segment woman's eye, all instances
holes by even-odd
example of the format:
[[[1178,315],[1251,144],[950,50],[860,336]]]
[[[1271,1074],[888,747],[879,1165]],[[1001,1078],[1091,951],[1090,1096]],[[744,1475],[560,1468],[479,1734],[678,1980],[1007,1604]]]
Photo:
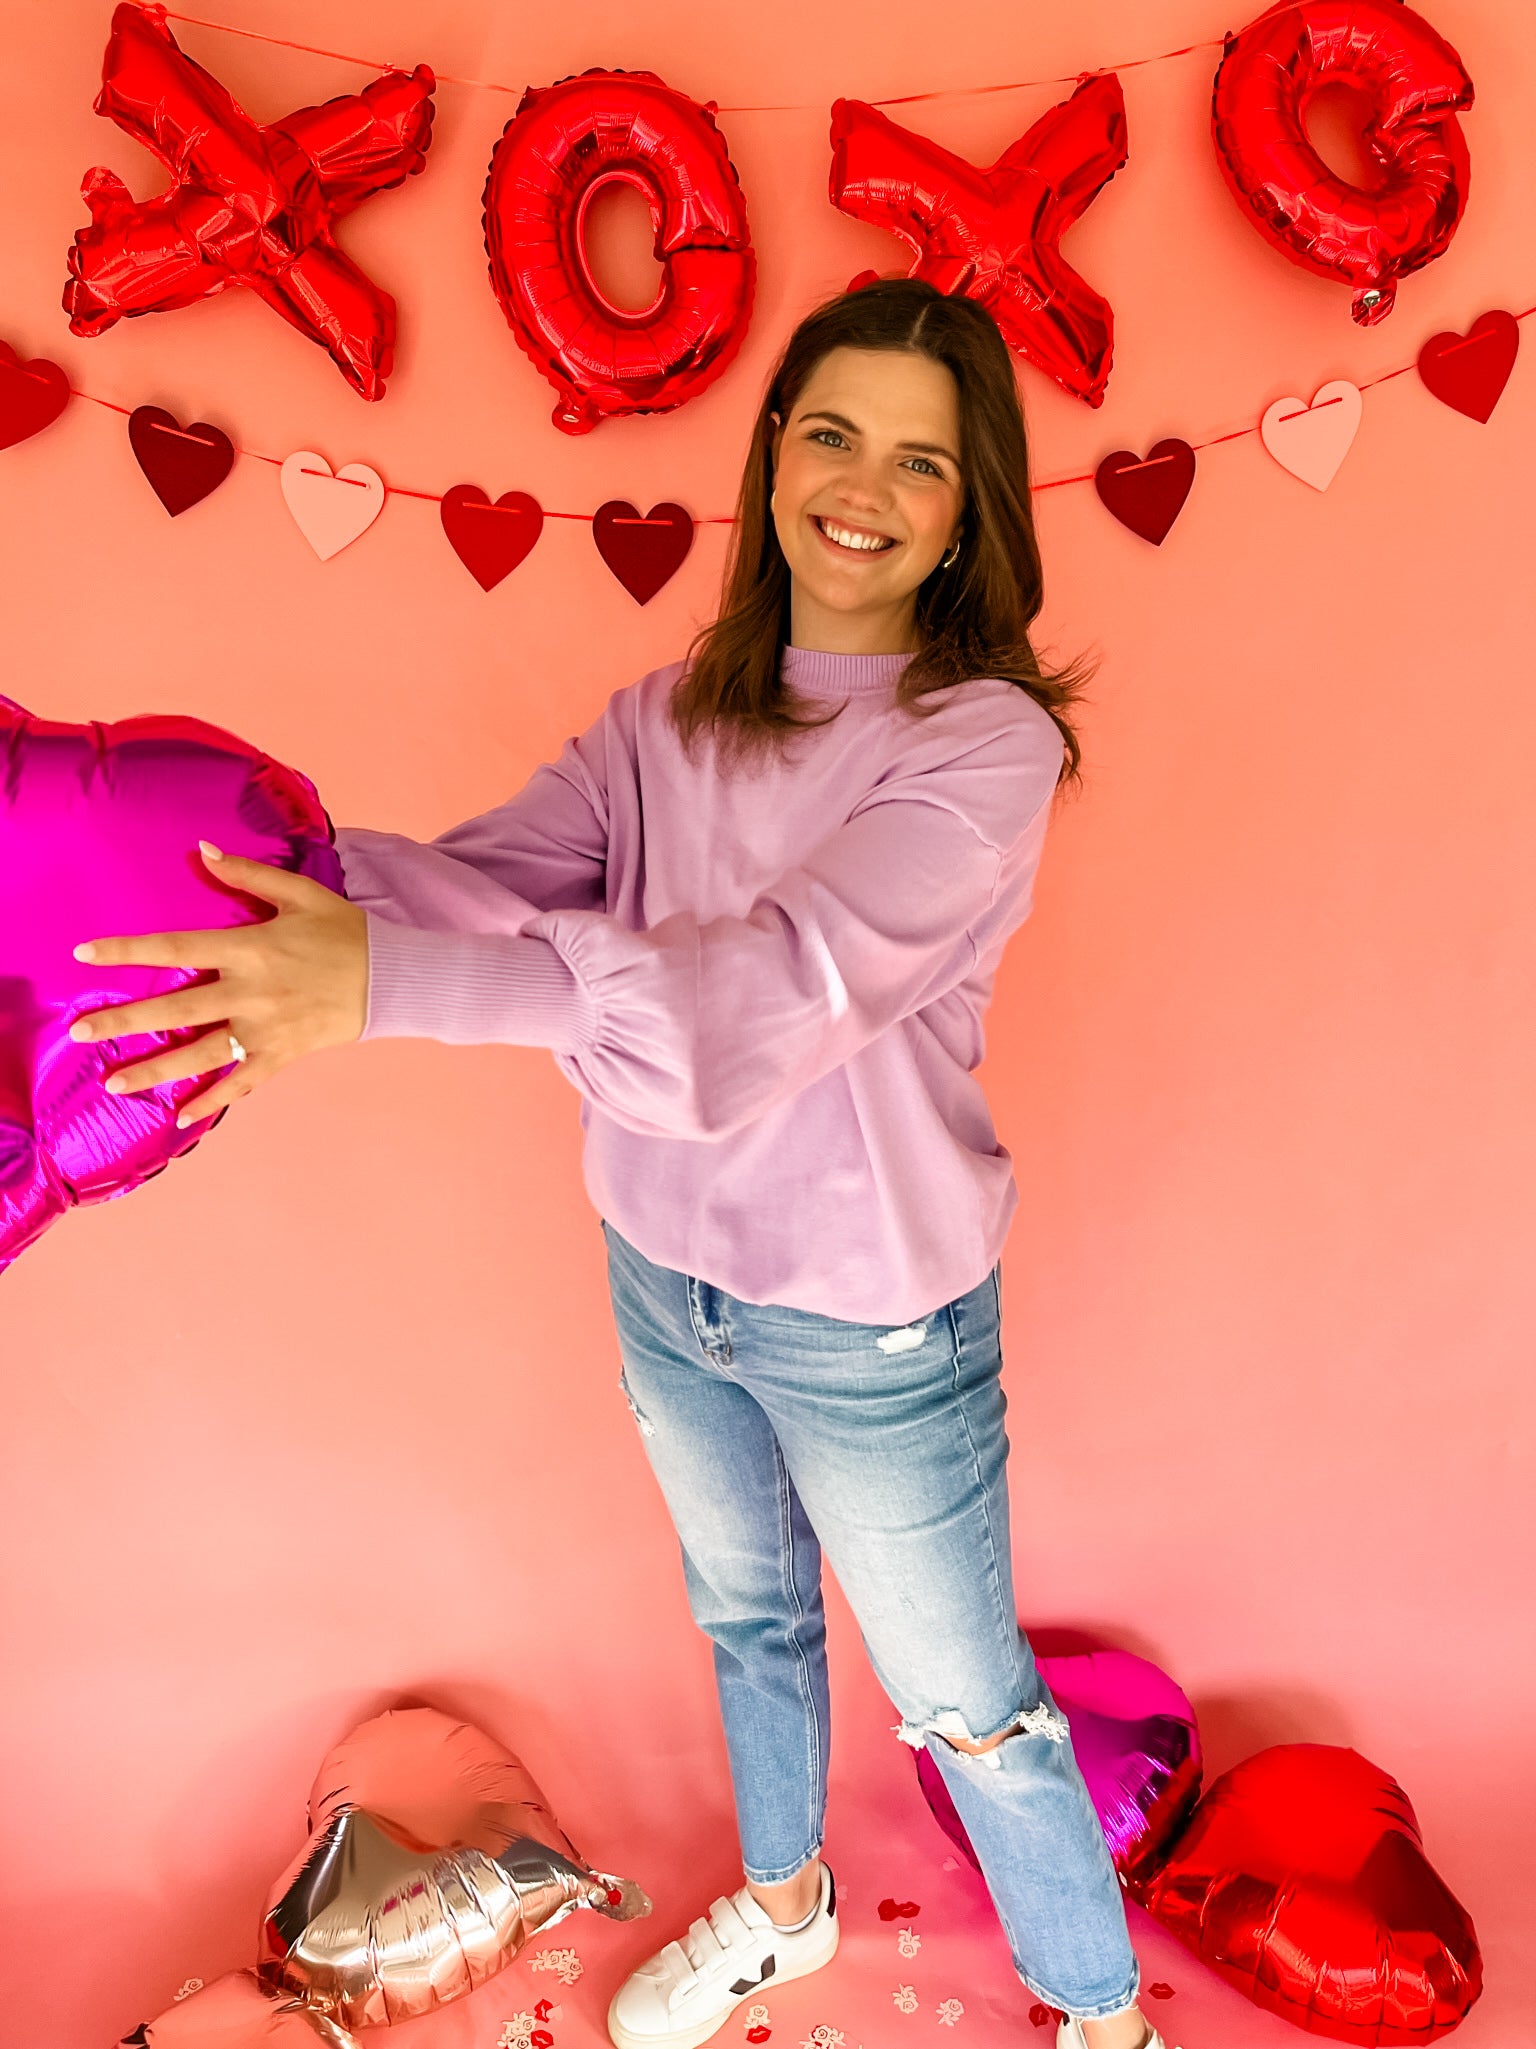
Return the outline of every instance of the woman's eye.
[[[844,440],[839,430],[829,429],[811,430],[810,439],[819,439],[825,436],[830,436],[840,442]],[[942,477],[942,472],[938,466],[925,457],[917,457],[912,460],[921,463],[936,476]]]

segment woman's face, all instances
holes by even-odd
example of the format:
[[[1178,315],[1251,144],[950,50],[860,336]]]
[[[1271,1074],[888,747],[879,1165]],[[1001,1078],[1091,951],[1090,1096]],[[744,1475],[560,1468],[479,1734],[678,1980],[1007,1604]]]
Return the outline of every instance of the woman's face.
[[[775,413],[773,508],[776,532],[791,573],[791,642],[799,646],[846,653],[910,652],[916,591],[959,535],[963,504],[958,389],[949,368],[915,352],[838,347],[822,358],[784,421]]]

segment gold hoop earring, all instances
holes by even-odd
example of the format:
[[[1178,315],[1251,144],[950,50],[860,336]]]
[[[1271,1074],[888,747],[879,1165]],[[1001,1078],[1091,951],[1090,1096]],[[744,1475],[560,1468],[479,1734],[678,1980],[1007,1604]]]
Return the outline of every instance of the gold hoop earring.
[[[776,510],[776,487],[770,491],[769,504],[770,510]]]
[[[960,542],[958,537],[951,546],[939,565],[942,570],[948,569],[958,557]]]

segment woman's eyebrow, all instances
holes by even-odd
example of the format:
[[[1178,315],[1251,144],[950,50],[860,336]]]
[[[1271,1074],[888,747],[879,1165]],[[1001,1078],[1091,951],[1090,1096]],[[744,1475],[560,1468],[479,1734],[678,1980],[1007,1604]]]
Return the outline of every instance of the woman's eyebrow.
[[[940,444],[933,444],[914,441],[904,441],[897,444],[900,449],[944,456],[958,467],[958,458],[949,450]],[[818,411],[803,415],[802,420],[823,420],[854,433],[859,431],[854,422],[842,415],[828,411]]]

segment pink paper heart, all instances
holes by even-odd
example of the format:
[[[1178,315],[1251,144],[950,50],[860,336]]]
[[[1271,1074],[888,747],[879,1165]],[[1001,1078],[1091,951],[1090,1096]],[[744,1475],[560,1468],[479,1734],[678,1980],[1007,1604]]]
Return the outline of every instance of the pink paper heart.
[[[214,883],[196,849],[200,836],[233,853],[302,872],[340,892],[343,878],[320,799],[308,781],[227,732],[187,717],[143,717],[102,724],[55,723],[31,717],[9,699],[0,698],[0,892],[0,1265],[4,1267],[70,1207],[125,1194],[190,1149],[211,1126],[206,1120],[179,1132],[174,1121],[180,1104],[208,1084],[202,1077],[115,1097],[101,1086],[106,1073],[201,1032],[157,1033],[91,1043],[71,1041],[68,1027],[85,1011],[175,989],[195,978],[189,970],[92,966],[73,959],[75,944],[120,934],[245,925],[260,913],[248,898]]]
[[[365,532],[382,511],[386,490],[381,476],[367,464],[351,463],[334,472],[323,457],[306,449],[290,455],[280,467],[281,489],[293,519],[322,561],[329,559]]]
[[[1342,378],[1320,386],[1309,405],[1291,395],[1277,400],[1265,410],[1259,426],[1265,447],[1282,467],[1320,491],[1329,487],[1351,445],[1362,418],[1363,402],[1359,387]]]

